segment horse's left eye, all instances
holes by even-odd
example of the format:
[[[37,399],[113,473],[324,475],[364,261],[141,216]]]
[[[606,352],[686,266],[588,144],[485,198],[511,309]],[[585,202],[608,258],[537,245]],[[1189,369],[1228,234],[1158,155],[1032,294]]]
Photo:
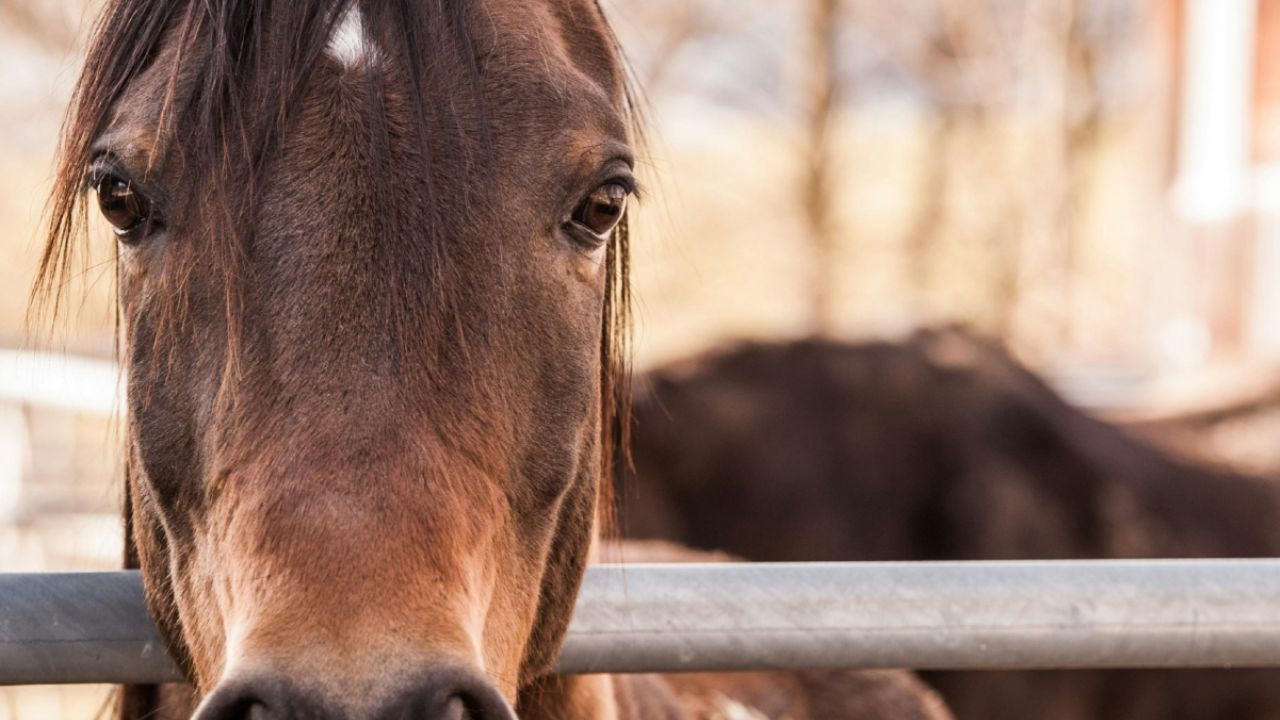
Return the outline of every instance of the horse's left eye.
[[[630,191],[623,185],[615,182],[603,185],[590,194],[577,209],[573,216],[573,221],[600,238],[608,236],[624,216]]]

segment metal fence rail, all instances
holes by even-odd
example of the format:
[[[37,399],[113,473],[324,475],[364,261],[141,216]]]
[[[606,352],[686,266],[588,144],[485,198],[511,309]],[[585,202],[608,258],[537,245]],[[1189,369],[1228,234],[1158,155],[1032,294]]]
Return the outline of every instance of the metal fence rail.
[[[666,565],[595,566],[589,571],[559,665],[562,672],[629,672],[857,667],[904,667],[950,669],[1129,667],[1280,667],[1280,561],[1223,560],[1219,561]],[[164,681],[176,677],[144,608],[137,573],[0,574],[0,684]]]

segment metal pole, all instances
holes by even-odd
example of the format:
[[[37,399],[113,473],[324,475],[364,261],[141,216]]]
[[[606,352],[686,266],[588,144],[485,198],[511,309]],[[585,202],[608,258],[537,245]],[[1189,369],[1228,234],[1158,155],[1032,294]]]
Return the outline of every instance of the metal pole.
[[[1280,666],[1280,561],[1229,561],[899,563],[609,567],[589,574],[560,662],[561,670],[571,672],[617,672],[827,668],[876,668],[961,669]]]
[[[168,656],[144,605],[141,577],[138,572],[107,572],[99,573],[26,573],[0,574],[0,684],[61,684],[102,682],[121,683],[148,683],[175,680],[181,677]]]
[[[1280,560],[1226,560],[1220,561],[658,565],[596,566],[588,573],[558,668],[565,673],[897,667],[964,669],[1170,667],[1280,667]],[[0,575],[0,684],[163,681],[176,677],[143,607],[137,573]]]

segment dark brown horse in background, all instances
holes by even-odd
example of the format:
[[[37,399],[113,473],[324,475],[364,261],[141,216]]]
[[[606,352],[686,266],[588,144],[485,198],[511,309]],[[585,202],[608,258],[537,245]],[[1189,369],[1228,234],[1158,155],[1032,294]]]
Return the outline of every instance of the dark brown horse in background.
[[[1073,408],[997,346],[956,330],[922,333],[905,343],[800,342],[781,345],[750,345],[655,371],[637,393],[634,433],[635,474],[625,485],[623,530],[635,538],[662,537],[764,561],[797,561],[1250,557],[1280,557],[1280,489],[1272,481],[1181,461]],[[929,676],[960,720],[1275,720],[1280,717],[1280,673],[1272,671],[1151,671],[938,673]]]
[[[946,714],[906,673],[824,675],[820,686],[794,675],[700,676],[671,682],[652,677],[555,677],[551,672],[586,565],[596,552],[598,492],[622,398],[627,286],[626,203],[635,190],[633,112],[616,43],[595,0],[111,0],[97,26],[64,134],[40,297],[54,296],[68,273],[90,195],[116,234],[122,348],[128,375],[127,562],[142,569],[150,610],[191,688],[128,688],[120,706],[124,718],[196,717],[200,720],[381,718],[586,720],[741,717],[837,718],[922,720]]]

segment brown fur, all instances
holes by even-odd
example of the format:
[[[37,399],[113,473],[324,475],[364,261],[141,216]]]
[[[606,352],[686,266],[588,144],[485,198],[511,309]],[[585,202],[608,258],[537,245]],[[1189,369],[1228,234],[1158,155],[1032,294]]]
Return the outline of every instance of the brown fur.
[[[1280,554],[1280,490],[1269,480],[1178,460],[1071,407],[998,347],[956,330],[923,333],[903,344],[808,341],[782,345],[749,345],[657,371],[640,383],[635,416],[635,475],[625,487],[623,527],[633,537],[662,537],[764,561],[924,560],[1201,557],[1274,557]],[[1275,720],[1280,717],[1280,675],[1272,671],[1183,671],[946,673],[929,675],[960,720]]]
[[[597,507],[611,507],[601,483],[626,403],[627,231],[625,221],[598,243],[573,228],[574,207],[606,182],[632,186],[634,111],[613,37],[595,0],[113,0],[104,7],[66,125],[37,300],[57,299],[85,220],[87,184],[112,174],[158,211],[121,242],[117,261],[123,362],[128,369],[127,563],[143,572],[149,606],[173,656],[193,687],[127,688],[119,706],[124,719],[197,716],[201,720],[358,718],[510,718],[514,704],[533,720],[636,720],[658,716],[697,717],[662,680],[549,677],[594,540]],[[369,52],[347,64],[325,53],[330,36],[348,12],[359,12]]]

